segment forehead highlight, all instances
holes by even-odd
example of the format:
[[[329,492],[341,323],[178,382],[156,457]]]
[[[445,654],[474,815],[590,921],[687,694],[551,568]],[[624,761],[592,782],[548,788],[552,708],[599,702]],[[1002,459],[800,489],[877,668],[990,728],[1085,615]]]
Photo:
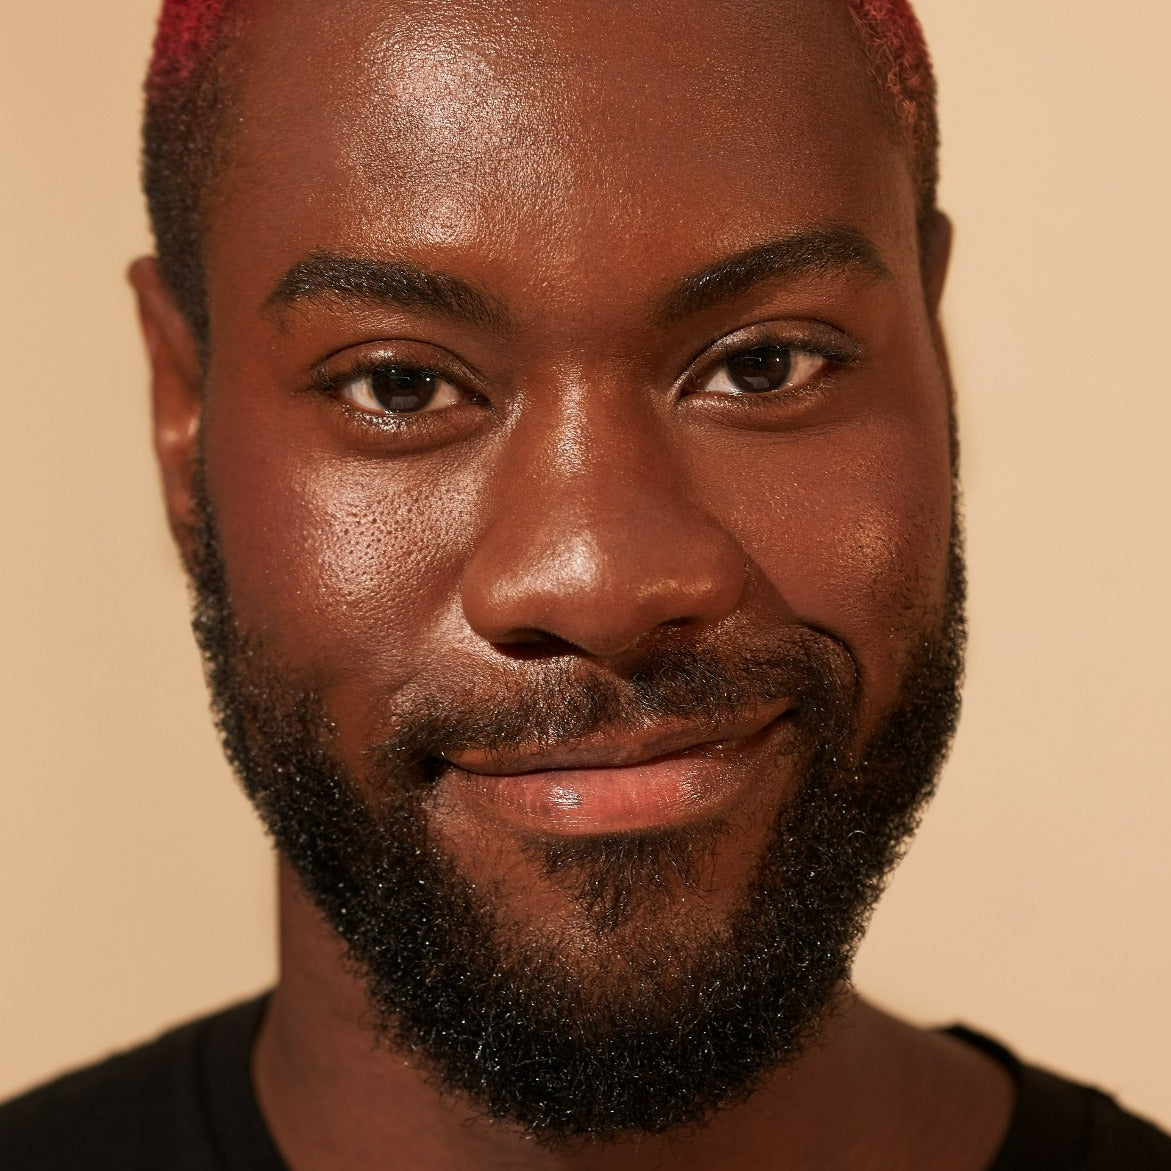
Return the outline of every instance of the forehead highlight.
[[[912,101],[930,88],[931,64],[920,25],[908,0],[840,0],[854,17],[868,47],[889,65],[886,80],[889,88],[898,95],[905,93],[906,101]],[[215,48],[230,12],[243,6],[244,0],[162,0],[148,80],[153,86],[165,81],[180,82],[190,79]]]

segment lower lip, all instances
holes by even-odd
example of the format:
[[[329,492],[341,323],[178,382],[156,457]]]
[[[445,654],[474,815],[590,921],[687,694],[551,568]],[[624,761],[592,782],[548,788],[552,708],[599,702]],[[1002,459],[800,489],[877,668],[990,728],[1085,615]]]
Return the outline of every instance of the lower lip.
[[[629,766],[554,770],[508,775],[477,774],[452,766],[443,781],[458,795],[522,831],[545,835],[582,836],[676,828],[721,817],[742,799],[767,770],[772,775],[779,758],[776,731],[789,721],[778,720],[747,740],[706,744]]]

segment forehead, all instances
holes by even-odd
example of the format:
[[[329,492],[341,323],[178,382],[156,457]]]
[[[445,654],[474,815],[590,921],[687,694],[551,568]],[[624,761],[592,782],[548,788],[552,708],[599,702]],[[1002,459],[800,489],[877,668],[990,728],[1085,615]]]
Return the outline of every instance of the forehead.
[[[256,5],[244,38],[230,163],[219,193],[231,215],[212,216],[211,254],[237,258],[241,239],[258,265],[277,273],[308,249],[372,250],[432,261],[449,253],[474,275],[535,283],[554,297],[571,276],[608,279],[615,295],[647,266],[687,271],[711,258],[793,230],[830,222],[858,225],[887,245],[911,241],[915,205],[905,157],[881,116],[844,0],[775,0],[771,3],[626,0],[507,0],[499,4],[273,0]]]

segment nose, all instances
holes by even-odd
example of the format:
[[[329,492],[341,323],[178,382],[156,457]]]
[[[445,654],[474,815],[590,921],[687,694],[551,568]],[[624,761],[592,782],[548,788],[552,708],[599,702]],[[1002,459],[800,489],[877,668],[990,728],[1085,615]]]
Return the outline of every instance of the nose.
[[[624,435],[620,441],[577,444],[562,434],[515,444],[504,456],[492,483],[488,525],[467,563],[460,589],[466,621],[479,636],[496,645],[566,644],[591,657],[616,657],[662,627],[700,627],[715,623],[736,609],[746,586],[746,558],[737,540],[696,501],[687,479],[664,444]]]

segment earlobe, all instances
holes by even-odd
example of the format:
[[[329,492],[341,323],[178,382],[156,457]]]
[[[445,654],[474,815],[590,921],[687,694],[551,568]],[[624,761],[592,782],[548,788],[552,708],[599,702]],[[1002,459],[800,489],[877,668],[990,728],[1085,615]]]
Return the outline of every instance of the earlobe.
[[[202,372],[196,339],[162,278],[157,262],[152,256],[135,260],[128,270],[128,278],[134,290],[150,369],[154,442],[161,473],[168,523],[186,565],[191,566],[191,535],[196,516],[194,494],[202,405]]]

